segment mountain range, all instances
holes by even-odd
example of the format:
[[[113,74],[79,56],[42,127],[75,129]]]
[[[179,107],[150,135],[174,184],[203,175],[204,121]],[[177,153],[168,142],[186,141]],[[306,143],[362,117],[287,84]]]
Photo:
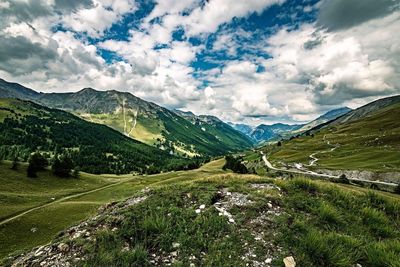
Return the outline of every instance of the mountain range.
[[[193,156],[220,155],[231,152],[240,151],[265,142],[286,138],[303,133],[349,112],[350,108],[345,107],[329,111],[316,119],[306,124],[298,124],[292,125],[280,123],[269,125],[262,124],[254,127],[249,125],[243,124],[226,123],[214,116],[202,115],[196,115],[190,111],[170,110],[137,97],[130,93],[113,90],[105,91],[99,91],[92,88],[85,88],[77,92],[67,93],[40,93],[17,83],[13,83],[0,79],[0,98],[15,98],[32,101],[44,106],[63,110],[71,113],[87,121],[106,125],[129,137],[151,146],[154,146],[171,154],[193,157]]]
[[[175,112],[139,98],[129,93],[112,90],[108,91],[100,91],[90,88],[86,88],[74,93],[40,93],[17,84],[0,80],[0,98],[16,98],[33,101],[42,105],[67,111],[72,113],[88,121],[106,125],[134,139],[178,155],[193,156],[218,155],[241,150],[251,147],[253,143],[249,138],[218,119],[207,116],[185,116],[180,112]]]
[[[292,125],[288,124],[278,123],[270,125],[261,124],[255,127],[249,126],[251,125],[229,123],[232,127],[246,135],[258,144],[269,141],[275,141],[279,139],[285,138],[289,138],[303,133],[319,125],[323,124],[327,122],[335,119],[353,110],[347,107],[343,107],[336,109],[332,110],[320,116],[314,120],[306,124],[296,124]]]

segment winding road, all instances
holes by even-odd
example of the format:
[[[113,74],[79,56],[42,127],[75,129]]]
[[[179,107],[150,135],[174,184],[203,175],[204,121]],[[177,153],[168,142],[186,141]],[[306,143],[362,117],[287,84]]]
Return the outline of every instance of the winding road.
[[[265,154],[261,151],[260,150],[261,155],[266,167],[273,170],[278,171],[290,173],[308,175],[318,177],[334,179],[339,179],[339,176],[332,175],[321,173],[314,172],[309,170],[299,170],[301,169],[294,170],[282,169],[274,167],[268,160]],[[354,178],[348,178],[348,180],[356,182],[363,182],[372,184],[381,185],[392,187],[396,187],[398,184],[394,183],[378,181],[373,181],[364,179]]]

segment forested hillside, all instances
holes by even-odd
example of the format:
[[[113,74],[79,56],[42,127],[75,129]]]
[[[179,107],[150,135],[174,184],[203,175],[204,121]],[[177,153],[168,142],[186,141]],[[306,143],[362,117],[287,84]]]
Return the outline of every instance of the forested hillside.
[[[12,160],[16,158],[26,161],[31,153],[35,151],[43,152],[50,159],[56,154],[64,153],[70,155],[75,163],[81,170],[92,173],[127,173],[131,172],[152,173],[162,171],[191,168],[198,165],[198,161],[194,159],[190,160],[176,157],[127,137],[106,126],[88,122],[66,112],[54,109],[47,108],[31,102],[13,99],[0,99],[0,153],[3,158]]]

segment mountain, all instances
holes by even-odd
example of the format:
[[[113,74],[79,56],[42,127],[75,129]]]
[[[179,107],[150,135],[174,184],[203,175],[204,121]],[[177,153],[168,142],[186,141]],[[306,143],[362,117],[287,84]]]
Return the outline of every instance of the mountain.
[[[353,110],[347,107],[343,107],[341,108],[335,109],[327,112],[316,119],[306,124],[302,127],[292,132],[293,134],[306,132],[307,131],[319,125],[321,125],[325,123],[335,119],[345,114],[346,114]]]
[[[279,123],[271,125],[268,125],[262,124],[256,127],[250,134],[251,137],[258,142],[269,141],[273,139],[275,139],[280,138],[286,134],[296,130],[301,127],[303,126],[301,125],[291,125]]]
[[[205,115],[201,115],[197,116],[191,112],[185,112],[177,110],[176,109],[176,113],[192,123],[194,126],[199,127],[202,131],[212,135],[216,137],[220,141],[232,148],[240,150],[241,147],[250,147],[253,145],[253,141],[249,137],[242,133],[236,130],[228,124],[224,122],[218,118],[214,116]]]
[[[37,97],[41,94],[31,89],[25,87],[17,83],[14,83],[8,82],[0,78],[0,97],[3,98],[16,98],[30,100],[37,98]]]
[[[376,100],[363,106],[356,109],[333,121],[331,125],[335,125],[353,121],[365,118],[373,114],[378,111],[382,110],[386,108],[397,104],[400,103],[400,95],[396,95],[398,96],[394,96]]]
[[[228,123],[228,124],[236,130],[250,137],[251,137],[251,133],[254,129],[254,127],[246,124],[242,124]]]
[[[202,118],[202,125],[194,123],[186,117],[150,102],[141,99],[127,92],[112,91],[100,91],[90,88],[86,88],[74,93],[37,93],[30,89],[10,83],[3,82],[4,89],[0,92],[0,97],[10,97],[30,100],[49,107],[61,109],[72,113],[88,121],[106,125],[132,138],[175,154],[192,156],[213,155],[219,155],[248,148],[252,145],[251,141],[245,136],[237,132],[220,120],[208,123]]]
[[[55,153],[64,152],[70,154],[77,166],[84,171],[94,173],[104,173],[155,172],[176,169],[178,165],[188,164],[188,160],[176,157],[123,135],[116,131],[104,125],[85,121],[67,112],[42,106],[33,102],[16,99],[0,99],[0,154],[2,158],[11,159],[18,157],[26,162],[31,153],[38,150],[45,153],[51,158]]]
[[[365,170],[382,173],[383,172],[400,172],[400,122],[399,118],[400,110],[400,95],[377,100],[347,113],[333,120],[309,130],[306,135],[300,136],[292,140],[283,142],[281,147],[275,148],[270,157],[273,162],[278,162],[282,161],[309,164],[311,159],[314,159],[313,166],[320,168],[338,170]],[[395,175],[384,178],[390,181],[396,181]]]

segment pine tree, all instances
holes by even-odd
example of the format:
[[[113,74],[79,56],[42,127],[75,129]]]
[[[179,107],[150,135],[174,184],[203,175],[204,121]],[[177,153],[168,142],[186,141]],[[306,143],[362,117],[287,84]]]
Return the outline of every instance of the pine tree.
[[[27,176],[30,177],[37,177],[37,171],[44,170],[45,168],[48,164],[47,160],[43,155],[38,152],[34,152],[30,157],[28,163],[29,163],[27,171]]]
[[[70,157],[66,155],[61,155],[63,156],[56,156],[52,165],[52,170],[54,174],[60,177],[69,177],[71,174],[71,170],[74,168],[73,163]]]

